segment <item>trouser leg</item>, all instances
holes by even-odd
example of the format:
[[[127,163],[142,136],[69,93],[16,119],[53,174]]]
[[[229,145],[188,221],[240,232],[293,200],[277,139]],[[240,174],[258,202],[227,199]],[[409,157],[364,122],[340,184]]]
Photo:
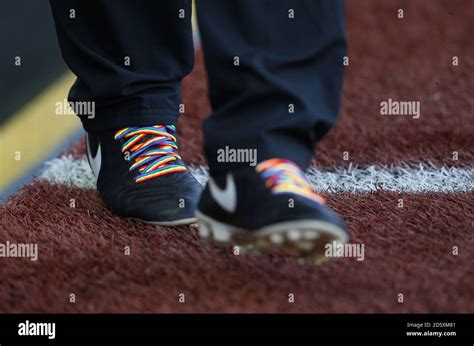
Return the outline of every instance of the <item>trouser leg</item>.
[[[290,159],[303,168],[307,167],[312,156],[314,145],[335,123],[339,109],[343,75],[343,57],[346,53],[343,7],[343,2],[339,0],[280,0],[276,1],[258,0],[197,0],[197,11],[207,70],[209,75],[210,93],[213,115],[204,123],[205,149],[212,174],[217,174],[233,169],[246,163],[230,162],[219,162],[218,150],[226,148],[257,149],[258,162],[275,157]]]
[[[90,114],[80,116],[86,131],[99,131],[131,126],[139,126],[159,124],[175,124],[179,113],[179,106],[182,102],[180,83],[183,77],[192,70],[194,59],[191,22],[191,0],[50,0],[56,25],[59,41],[64,59],[77,78],[69,93],[69,102],[95,102],[95,116],[92,120]]]

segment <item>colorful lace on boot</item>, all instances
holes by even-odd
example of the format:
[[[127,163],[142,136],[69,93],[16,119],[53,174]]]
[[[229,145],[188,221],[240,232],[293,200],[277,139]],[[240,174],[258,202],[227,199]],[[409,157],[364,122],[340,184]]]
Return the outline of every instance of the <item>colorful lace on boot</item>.
[[[302,170],[294,163],[288,160],[275,158],[264,161],[257,165],[256,170],[265,180],[266,186],[271,189],[272,193],[276,194],[287,193],[292,193],[300,195],[320,203],[324,204],[325,202],[324,198],[320,196],[313,191]]]
[[[134,163],[130,167],[129,171],[138,170],[139,174],[135,178],[135,183],[140,183],[165,175],[176,172],[183,172],[187,170],[185,166],[180,163],[176,164],[174,162],[181,159],[176,142],[175,134],[176,130],[174,125],[165,126],[158,125],[147,127],[132,127],[124,128],[116,132],[115,136],[115,140],[125,140],[122,145],[122,153],[130,153],[130,160],[134,159]]]

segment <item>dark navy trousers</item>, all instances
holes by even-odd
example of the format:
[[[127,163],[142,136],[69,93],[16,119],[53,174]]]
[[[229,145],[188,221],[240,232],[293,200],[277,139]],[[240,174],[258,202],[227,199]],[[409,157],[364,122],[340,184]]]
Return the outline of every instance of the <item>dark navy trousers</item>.
[[[307,167],[313,154],[314,143],[322,137],[336,121],[339,109],[343,76],[343,58],[346,54],[343,5],[342,0],[197,0],[196,5],[200,34],[209,81],[209,91],[213,114],[204,124],[205,150],[211,170],[215,173],[224,172],[246,163],[217,162],[217,151],[226,147],[233,149],[256,149],[258,162],[275,157],[291,159],[303,168]],[[84,127],[88,131],[101,131],[133,126],[177,123],[181,101],[180,81],[193,69],[194,57],[190,0],[50,0],[52,7],[62,53],[66,62],[78,78],[69,93],[69,101],[95,101],[95,118],[81,117]]]

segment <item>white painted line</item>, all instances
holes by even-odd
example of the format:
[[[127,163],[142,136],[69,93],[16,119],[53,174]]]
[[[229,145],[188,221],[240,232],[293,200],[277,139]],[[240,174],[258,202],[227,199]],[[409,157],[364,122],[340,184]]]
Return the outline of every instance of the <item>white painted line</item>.
[[[364,168],[337,169],[330,171],[322,171],[318,169],[312,168],[307,171],[307,176],[315,191],[332,193],[339,192],[354,192],[365,193],[380,190],[402,192],[440,192],[444,193],[455,192],[466,192],[474,190],[474,168],[438,167],[421,165],[414,167],[401,167],[397,166],[391,167],[381,167],[371,166]],[[64,156],[44,163],[46,167],[40,178],[54,184],[90,189],[95,188],[95,180],[85,157],[76,159],[71,156]],[[189,168],[203,186],[208,178],[207,167],[198,166]]]

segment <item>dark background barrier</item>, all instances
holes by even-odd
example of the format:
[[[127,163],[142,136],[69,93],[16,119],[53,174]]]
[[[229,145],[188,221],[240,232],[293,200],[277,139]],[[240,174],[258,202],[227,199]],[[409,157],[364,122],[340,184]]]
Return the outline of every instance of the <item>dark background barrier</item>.
[[[66,71],[67,67],[62,60],[58,45],[49,3],[47,0],[20,0],[10,1],[2,0],[0,14],[0,101],[0,123],[2,123],[16,111],[53,81]],[[21,66],[15,66],[15,60],[17,56],[21,57]]]

